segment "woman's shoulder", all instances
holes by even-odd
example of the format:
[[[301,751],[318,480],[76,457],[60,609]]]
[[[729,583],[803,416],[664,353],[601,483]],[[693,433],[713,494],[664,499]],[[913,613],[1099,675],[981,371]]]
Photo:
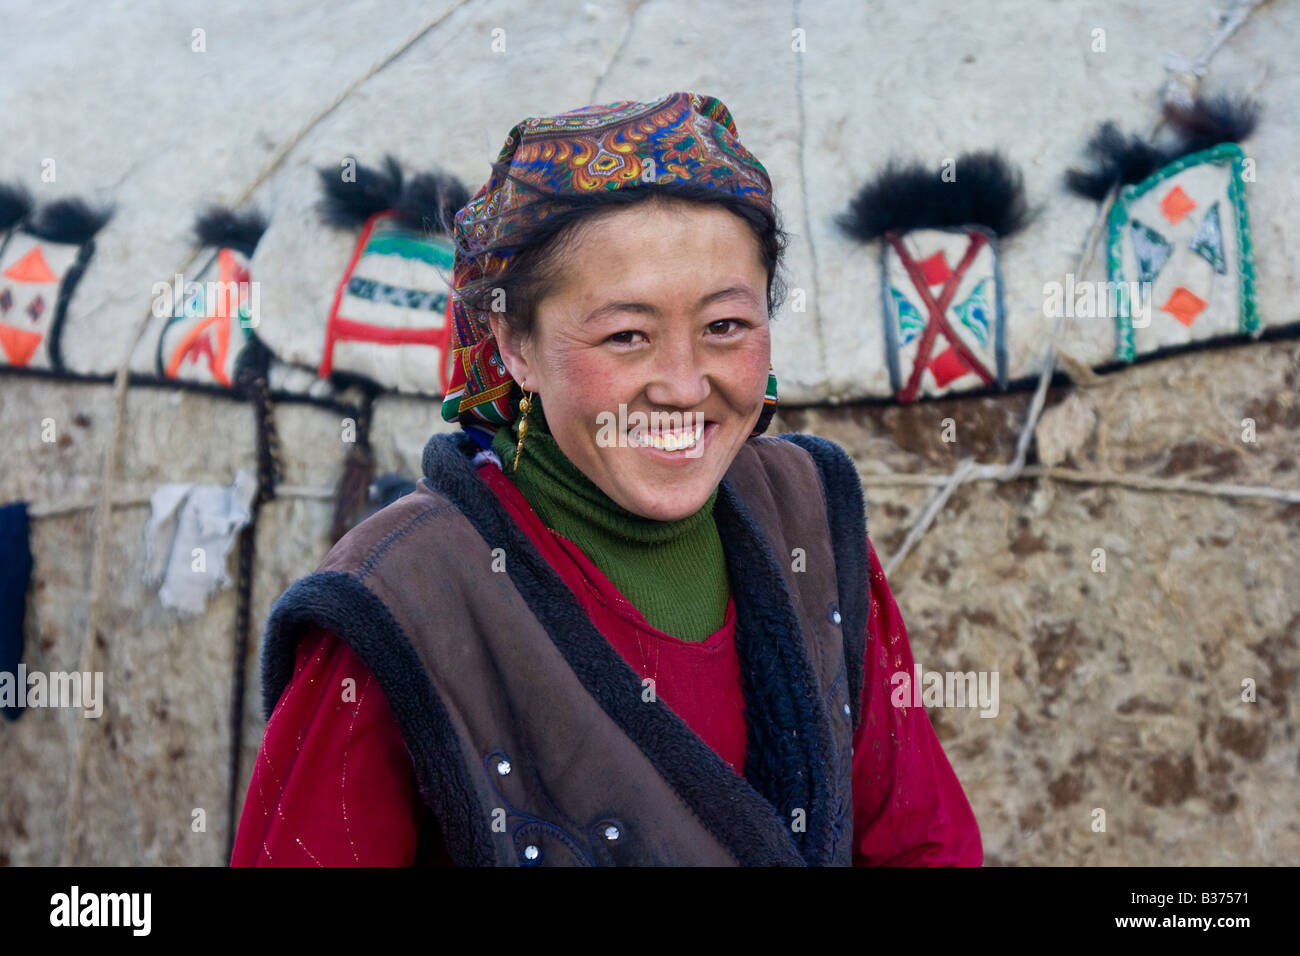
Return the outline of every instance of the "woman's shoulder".
[[[379,509],[365,518],[349,530],[332,546],[316,571],[349,569],[375,560],[405,539],[442,516],[456,511],[455,506],[423,479],[416,483],[414,490]]]
[[[856,464],[844,448],[828,439],[806,433],[787,433],[774,437],[762,436],[748,439],[727,477],[742,495],[751,495],[755,501],[769,500],[780,517],[795,516],[804,520],[825,521],[839,560],[856,575],[865,576],[867,565],[865,549],[867,540],[867,501]],[[820,511],[825,518],[812,518],[813,511]]]
[[[800,449],[813,459],[819,469],[853,467],[852,458],[842,446],[827,438],[809,433],[795,432],[789,432],[774,436],[759,436],[748,442],[762,453],[772,454],[789,453],[792,447]]]
[[[766,473],[769,481],[804,487],[815,474],[819,479],[828,500],[862,500],[862,486],[856,465],[843,447],[829,439],[806,433],[791,432],[775,436],[757,436],[746,441],[732,466],[732,472],[759,469]]]
[[[473,441],[463,434],[438,433],[432,436],[425,446],[422,463],[424,476],[415,482],[413,490],[372,513],[354,526],[335,543],[318,570],[333,570],[357,564],[373,563],[394,547],[403,547],[403,540],[414,536],[423,540],[434,525],[437,534],[457,537],[453,529],[460,512],[453,499],[481,493],[480,481],[475,472],[473,454],[478,450]],[[460,522],[462,532],[472,531],[468,524]]]

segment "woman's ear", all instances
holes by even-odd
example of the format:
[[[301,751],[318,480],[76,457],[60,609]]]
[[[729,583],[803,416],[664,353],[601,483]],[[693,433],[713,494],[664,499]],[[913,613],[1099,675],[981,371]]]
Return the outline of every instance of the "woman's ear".
[[[514,332],[501,313],[490,313],[488,317],[490,328],[498,344],[499,351],[508,372],[524,391],[536,391],[535,385],[532,381],[531,369],[527,356],[528,350],[522,338]]]

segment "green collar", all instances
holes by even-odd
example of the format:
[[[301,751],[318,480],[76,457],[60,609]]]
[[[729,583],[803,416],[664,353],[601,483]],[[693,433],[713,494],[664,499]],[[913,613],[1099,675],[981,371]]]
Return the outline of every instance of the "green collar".
[[[717,488],[697,513],[675,521],[660,521],[633,514],[612,500],[564,455],[550,433],[539,401],[535,397],[518,470],[512,469],[518,440],[517,423],[498,429],[492,445],[505,471],[546,525],[574,542],[655,628],[688,641],[702,641],[723,626],[729,595],[724,553],[713,514]]]

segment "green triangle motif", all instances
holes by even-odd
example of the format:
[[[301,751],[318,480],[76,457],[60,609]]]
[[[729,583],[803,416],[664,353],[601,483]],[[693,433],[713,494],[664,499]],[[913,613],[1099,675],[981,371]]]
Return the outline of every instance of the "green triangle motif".
[[[890,291],[894,301],[900,329],[900,345],[906,345],[924,329],[925,321],[918,309],[896,288],[891,285]]]
[[[986,275],[978,284],[968,297],[954,308],[960,320],[975,336],[981,346],[988,346],[990,307],[983,294],[984,285],[990,280]]]
[[[1207,211],[1202,221],[1189,241],[1189,248],[1210,263],[1218,274],[1223,275],[1228,271],[1224,250],[1219,209],[1219,202],[1215,201]]]
[[[1139,274],[1138,280],[1144,282],[1152,281],[1171,256],[1173,249],[1172,244],[1155,230],[1134,219],[1130,224],[1130,233]]]

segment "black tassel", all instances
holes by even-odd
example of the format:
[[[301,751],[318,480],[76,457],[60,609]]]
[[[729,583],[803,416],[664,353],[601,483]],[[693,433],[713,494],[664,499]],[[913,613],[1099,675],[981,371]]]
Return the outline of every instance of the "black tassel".
[[[29,191],[20,185],[0,184],[0,230],[6,230],[21,223],[30,213],[34,205],[34,201]]]
[[[350,447],[344,461],[344,467],[335,490],[335,507],[330,534],[331,544],[335,543],[358,523],[365,512],[375,463],[370,448],[357,443]]]
[[[1260,111],[1259,103],[1247,98],[1221,93],[1211,96],[1198,96],[1190,107],[1170,103],[1165,106],[1164,116],[1182,137],[1180,156],[1207,149],[1225,142],[1239,142],[1249,137],[1257,127]]]
[[[215,205],[210,207],[195,220],[195,235],[201,245],[231,248],[250,258],[267,227],[266,219],[254,209],[239,214],[228,208]]]
[[[377,391],[366,391],[357,409],[355,441],[350,445],[335,490],[335,506],[330,534],[331,544],[335,543],[360,521],[366,509],[376,464],[369,437],[369,430]]]
[[[1164,114],[1174,135],[1172,145],[1159,147],[1134,134],[1126,137],[1111,120],[1103,123],[1089,140],[1086,150],[1093,165],[1088,170],[1072,169],[1066,172],[1067,187],[1079,195],[1101,201],[1114,185],[1129,185],[1142,181],[1163,167],[1185,156],[1227,142],[1241,142],[1253,132],[1259,120],[1259,105],[1254,101],[1225,94],[1197,97],[1191,106],[1166,104]]]
[[[1111,120],[1101,125],[1088,142],[1087,149],[1093,164],[1090,170],[1069,169],[1066,174],[1067,187],[1074,192],[1085,197],[1100,201],[1116,183],[1129,184],[1141,181],[1172,160],[1174,154],[1169,150],[1161,150],[1137,135],[1125,136]]]
[[[94,207],[80,199],[67,199],[51,203],[40,208],[26,225],[26,231],[47,241],[66,244],[81,245],[90,240],[112,216],[115,211],[113,207]]]
[[[326,224],[339,229],[355,229],[376,213],[391,209],[398,204],[402,192],[403,176],[400,165],[395,157],[390,154],[385,156],[383,169],[378,169],[356,164],[354,181],[344,181],[341,168],[318,168],[325,194],[323,217]]]
[[[436,233],[452,237],[455,213],[469,202],[470,195],[465,186],[454,176],[439,172],[426,172],[414,176],[403,191],[396,208],[397,219],[406,228],[426,234]]]
[[[1032,217],[1025,198],[1021,173],[1015,165],[994,151],[962,154],[956,159],[954,180],[945,182],[939,169],[916,163],[907,166],[893,160],[876,179],[865,184],[851,201],[848,210],[837,217],[836,222],[849,236],[864,242],[872,241],[888,232],[903,232],[920,228],[938,228],[980,225],[1005,238],[1025,227]]]

